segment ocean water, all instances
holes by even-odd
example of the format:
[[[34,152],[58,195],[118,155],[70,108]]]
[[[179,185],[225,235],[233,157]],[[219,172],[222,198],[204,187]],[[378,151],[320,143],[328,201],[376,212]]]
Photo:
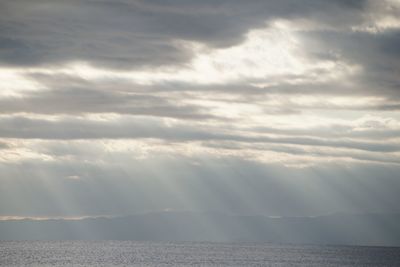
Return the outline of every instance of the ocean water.
[[[148,242],[126,241],[0,241],[0,266],[7,266],[400,266],[400,248],[380,247],[332,246],[288,245],[280,245],[264,243],[219,243],[197,242]]]

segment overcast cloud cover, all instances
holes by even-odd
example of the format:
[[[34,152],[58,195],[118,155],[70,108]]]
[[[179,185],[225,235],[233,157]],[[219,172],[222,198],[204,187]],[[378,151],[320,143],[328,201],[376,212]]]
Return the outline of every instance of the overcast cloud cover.
[[[117,215],[167,210],[216,211],[238,214],[260,214],[270,216],[305,216],[344,212],[356,213],[400,212],[400,45],[400,1],[394,0],[205,0],[103,0],[71,1],[13,0],[0,3],[0,217],[17,216],[72,216]]]

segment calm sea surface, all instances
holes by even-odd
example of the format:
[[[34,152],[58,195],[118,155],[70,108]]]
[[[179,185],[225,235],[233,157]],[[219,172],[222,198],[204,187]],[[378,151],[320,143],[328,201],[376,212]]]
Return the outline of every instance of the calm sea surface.
[[[0,265],[5,266],[132,266],[400,266],[400,248],[333,246],[283,245],[252,243],[241,243],[163,242],[110,241],[7,241],[0,243]]]

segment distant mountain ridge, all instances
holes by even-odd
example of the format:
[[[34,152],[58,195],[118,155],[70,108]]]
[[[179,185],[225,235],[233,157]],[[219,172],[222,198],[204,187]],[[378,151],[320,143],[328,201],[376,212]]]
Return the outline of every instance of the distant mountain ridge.
[[[156,212],[117,217],[106,217],[86,218],[78,220],[60,219],[36,220],[29,219],[0,221],[0,240],[66,240],[76,239],[99,240],[141,240],[164,241],[213,241],[232,242],[236,241],[292,243],[356,245],[400,246],[400,213],[388,214],[336,214],[313,217],[277,217],[228,215],[214,212]]]

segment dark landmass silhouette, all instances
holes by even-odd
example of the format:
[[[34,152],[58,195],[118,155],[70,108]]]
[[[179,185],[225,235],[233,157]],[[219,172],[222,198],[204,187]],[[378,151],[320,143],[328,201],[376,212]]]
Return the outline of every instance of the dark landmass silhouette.
[[[125,240],[178,241],[211,241],[234,242],[239,241],[262,242],[323,244],[386,246],[400,246],[400,214],[336,214],[312,217],[278,217],[229,215],[221,213],[173,212],[155,212],[128,216],[87,218],[78,220],[60,219],[35,220],[29,219],[0,221],[0,240]]]

